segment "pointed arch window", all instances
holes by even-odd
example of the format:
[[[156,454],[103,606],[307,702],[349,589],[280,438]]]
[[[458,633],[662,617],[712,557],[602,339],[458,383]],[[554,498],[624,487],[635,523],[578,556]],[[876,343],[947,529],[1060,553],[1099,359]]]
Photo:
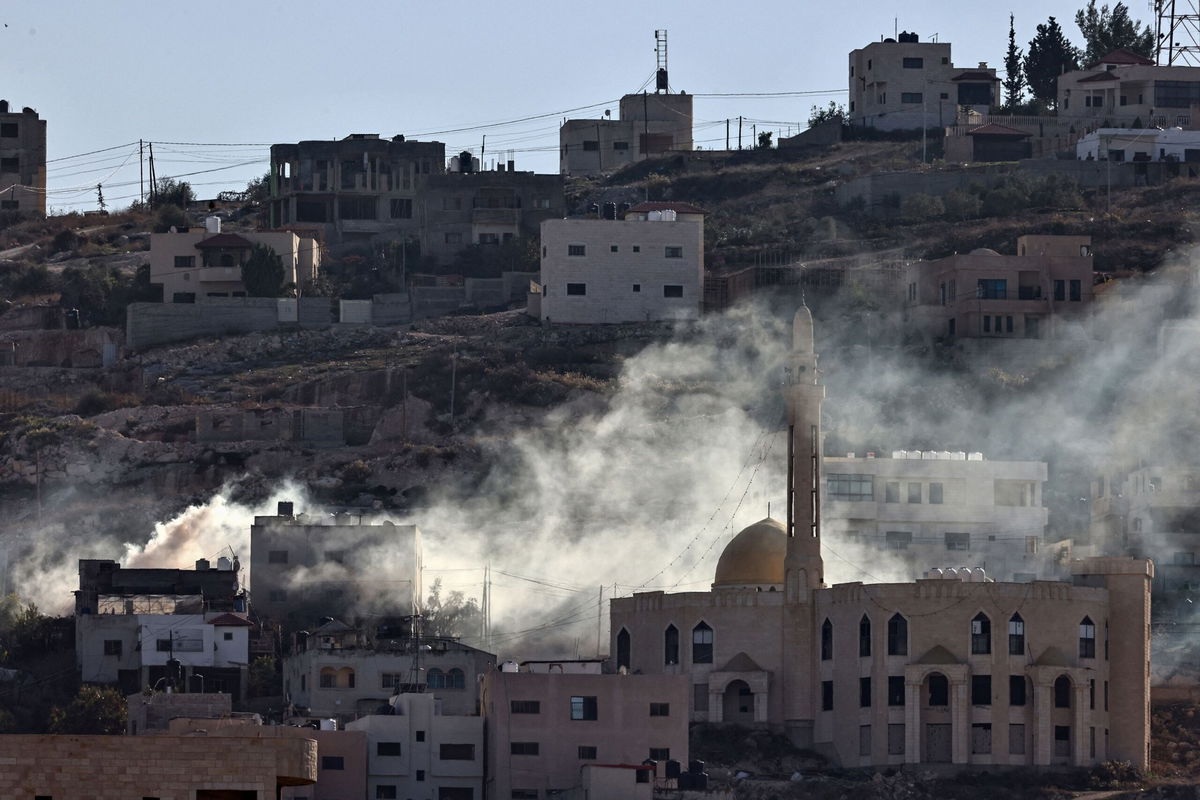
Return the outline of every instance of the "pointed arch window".
[[[679,630],[672,624],[666,628],[664,635],[664,664],[669,665],[674,665],[679,663]]]
[[[1096,650],[1096,634],[1095,625],[1090,618],[1085,616],[1079,626],[1079,658],[1095,658]]]
[[[829,619],[825,619],[822,625],[821,632],[821,660],[831,660],[833,653],[833,627]]]
[[[991,654],[991,642],[990,619],[980,611],[971,622],[971,654],[976,655]]]
[[[631,648],[631,638],[627,629],[623,628],[618,632],[616,643],[617,665],[618,669],[623,667],[628,670],[630,666]]]
[[[692,659],[693,664],[710,664],[713,660],[713,650],[714,634],[712,628],[704,622],[701,622],[693,628]]]
[[[1057,708],[1071,708],[1071,683],[1069,678],[1065,675],[1061,675],[1055,680],[1053,688],[1054,698],[1054,706]]]
[[[901,614],[895,613],[888,622],[888,655],[908,655],[908,636],[907,621]]]
[[[1024,622],[1019,613],[1014,613],[1009,621],[1008,628],[1008,651],[1010,655],[1023,655],[1025,651],[1025,629]]]
[[[871,623],[868,616],[864,614],[860,621],[859,630],[859,657],[869,657],[871,654]]]

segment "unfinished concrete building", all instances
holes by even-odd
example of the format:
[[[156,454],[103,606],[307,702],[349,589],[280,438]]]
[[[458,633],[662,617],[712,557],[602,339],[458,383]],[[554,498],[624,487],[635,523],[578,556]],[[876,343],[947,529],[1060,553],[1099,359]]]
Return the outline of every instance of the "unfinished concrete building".
[[[44,215],[46,211],[46,121],[39,118],[35,109],[26,106],[19,112],[11,111],[7,100],[0,100],[0,212],[30,212]]]

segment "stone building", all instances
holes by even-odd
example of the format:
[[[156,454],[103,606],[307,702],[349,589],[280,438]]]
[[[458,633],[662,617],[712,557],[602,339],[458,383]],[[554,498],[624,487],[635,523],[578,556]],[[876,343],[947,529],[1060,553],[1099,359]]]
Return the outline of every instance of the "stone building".
[[[914,261],[905,270],[904,326],[908,332],[926,338],[1007,338],[1044,339],[1085,338],[1089,333],[1089,318],[1094,295],[1091,236],[1026,235],[1018,237],[1016,255],[1002,255],[985,247],[933,261]]]
[[[849,53],[849,122],[854,125],[885,130],[897,130],[942,127],[953,123],[959,109],[965,107],[986,115],[999,101],[999,80],[994,69],[981,61],[976,68],[955,67],[951,60],[951,44],[947,42],[921,42],[917,34],[904,32],[895,39],[887,38]]]
[[[25,107],[19,112],[11,111],[7,100],[0,100],[0,211],[32,212],[44,215],[46,211],[46,121],[41,119],[33,108]]]
[[[628,210],[624,220],[584,219],[549,220],[542,224],[541,241],[542,250],[540,291],[531,296],[530,313],[549,323],[586,324],[665,320],[686,320],[699,318],[704,292],[704,257],[703,210],[686,203],[641,203]]]
[[[786,732],[798,746],[814,747],[844,767],[910,764],[1088,766],[1108,760],[1127,760],[1143,768],[1149,763],[1149,634],[1151,561],[1133,558],[1092,558],[1070,563],[1071,581],[995,582],[978,571],[933,572],[917,582],[825,585],[820,513],[822,496],[820,412],[825,388],[818,382],[810,313],[803,307],[795,318],[788,421],[788,511],[784,522],[764,521],[739,532],[721,554],[711,592],[643,592],[611,602],[611,646],[618,665],[634,672],[688,676],[692,720],[756,725]]]
[[[1196,106],[1200,105],[1200,66],[1156,66],[1152,60],[1123,49],[1117,49],[1086,68],[1066,73],[1057,79],[1057,113],[1060,118],[1070,120],[1081,130],[1095,127],[1174,128],[1195,129],[1200,126],[1194,116]]]
[[[664,155],[671,151],[690,151],[693,146],[693,97],[683,92],[671,93],[665,89],[652,93],[627,94],[620,99],[618,119],[612,119],[607,112],[603,118],[566,120],[560,128],[560,172],[566,176],[610,173],[651,156]]]
[[[641,764],[644,760],[688,762],[688,703],[689,681],[684,675],[650,674],[602,674],[600,662],[525,662],[515,671],[512,666],[488,672],[483,681],[483,709],[488,739],[488,797],[548,798],[579,786],[581,768],[588,764]],[[660,763],[659,775],[665,778],[665,763]]]

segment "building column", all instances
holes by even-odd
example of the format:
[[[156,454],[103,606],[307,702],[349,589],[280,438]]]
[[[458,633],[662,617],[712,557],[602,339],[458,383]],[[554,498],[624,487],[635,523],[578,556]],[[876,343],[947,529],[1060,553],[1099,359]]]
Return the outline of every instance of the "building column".
[[[1089,710],[1089,685],[1085,680],[1073,687],[1073,699],[1074,703],[1072,719],[1073,734],[1072,739],[1072,766],[1084,766],[1090,763],[1088,734]]]
[[[951,713],[952,763],[959,764],[965,764],[969,762],[970,749],[969,744],[970,729],[969,718],[970,705],[969,700],[969,689],[966,679],[951,680]]]
[[[754,721],[757,723],[766,723],[768,720],[768,699],[767,692],[762,691],[753,693],[754,703]]]
[[[915,764],[920,762],[921,758],[920,747],[921,738],[920,733],[920,692],[921,684],[917,682],[906,682],[905,689],[906,694],[905,715],[905,763]]]
[[[708,722],[723,722],[723,694],[719,692],[709,691],[709,699]]]
[[[1039,675],[1034,681],[1035,716],[1033,765],[1050,765],[1053,752],[1053,728],[1052,724],[1053,702],[1053,685]]]

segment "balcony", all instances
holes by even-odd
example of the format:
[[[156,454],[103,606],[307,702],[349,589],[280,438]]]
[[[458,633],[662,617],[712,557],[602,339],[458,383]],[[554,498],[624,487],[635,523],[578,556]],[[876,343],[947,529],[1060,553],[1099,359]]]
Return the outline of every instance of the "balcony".
[[[494,225],[517,226],[519,222],[520,210],[515,208],[474,208],[472,212],[472,223],[476,225]]]

